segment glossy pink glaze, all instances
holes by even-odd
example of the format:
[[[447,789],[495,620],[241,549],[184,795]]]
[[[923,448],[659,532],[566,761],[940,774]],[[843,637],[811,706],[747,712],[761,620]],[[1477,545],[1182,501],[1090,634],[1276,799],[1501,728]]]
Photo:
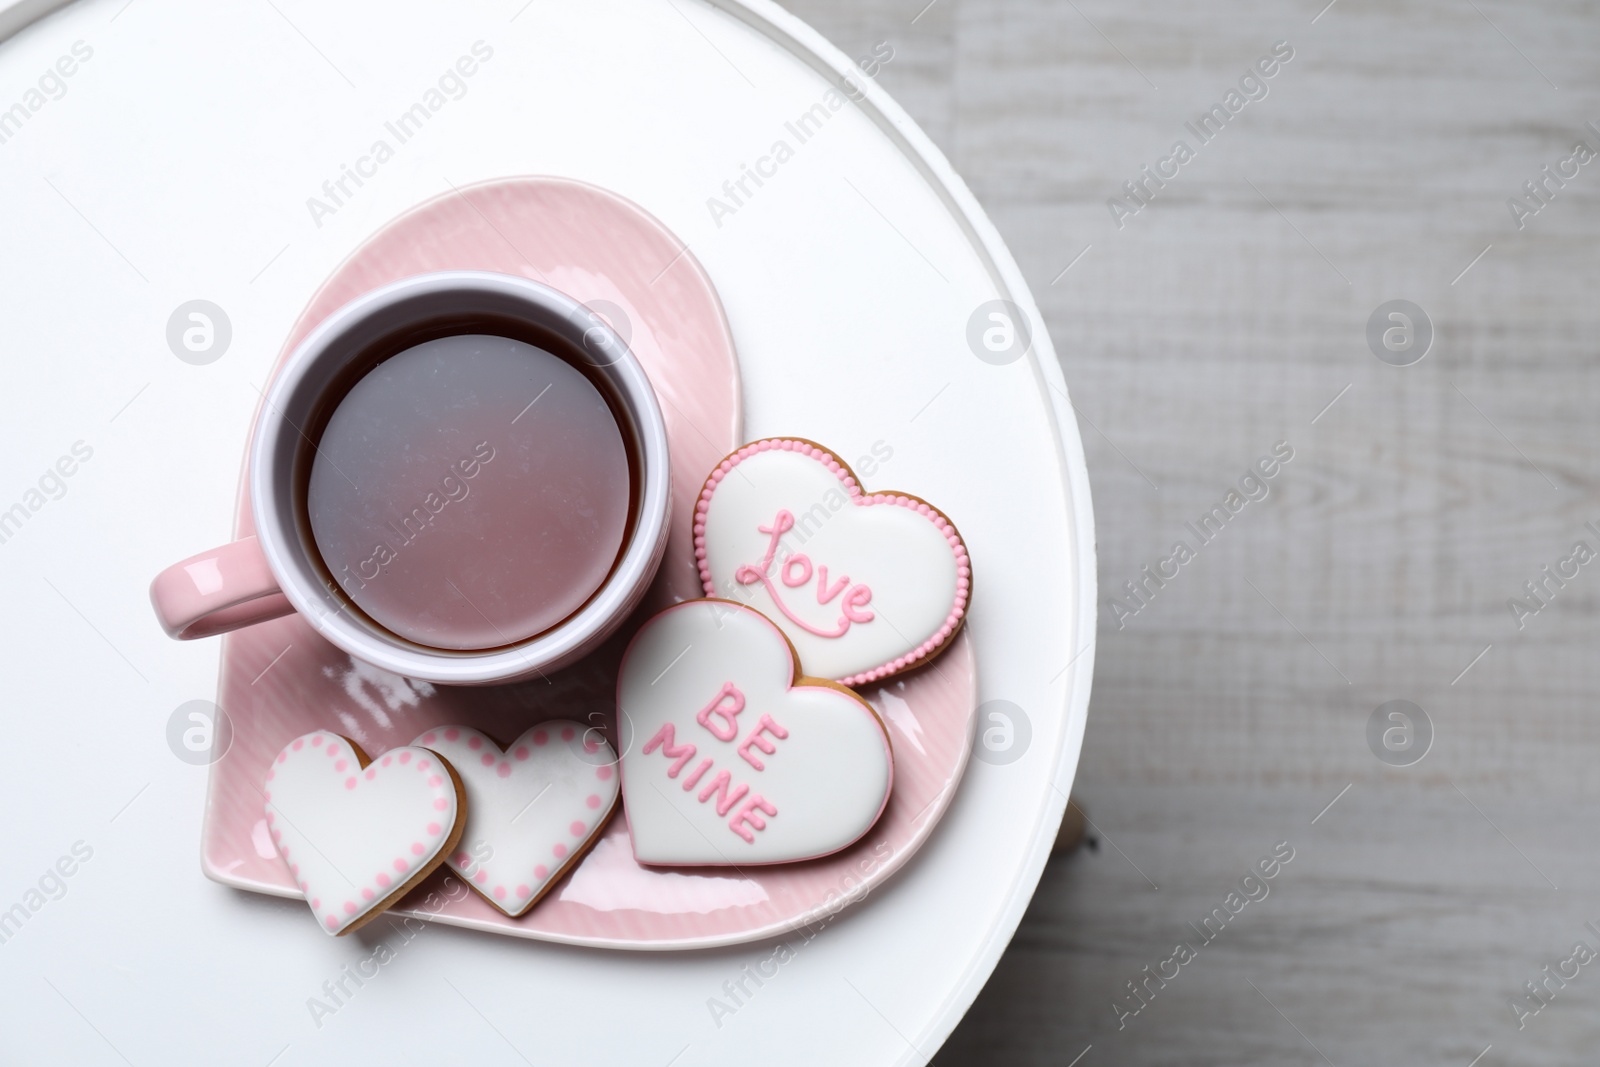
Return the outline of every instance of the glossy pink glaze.
[[[276,751],[297,735],[324,728],[352,738],[374,759],[436,725],[461,722],[508,741],[538,720],[559,717],[594,723],[611,737],[616,670],[621,651],[643,620],[669,603],[702,595],[692,539],[693,512],[704,474],[742,442],[737,359],[715,291],[700,265],[673,235],[632,203],[586,184],[561,179],[521,178],[485,183],[422,205],[390,223],[345,261],[312,300],[286,341],[285,354],[324,316],[356,295],[403,276],[443,269],[487,269],[533,277],[584,301],[609,301],[627,314],[631,345],[655,385],[666,418],[675,480],[669,552],[645,605],[600,652],[544,681],[480,688],[439,688],[389,675],[352,661],[293,614],[224,636],[218,702],[232,718],[233,746],[212,768],[203,833],[202,862],[206,875],[231,886],[299,898],[294,874],[277,853],[260,813],[265,777]],[[826,859],[740,873],[643,868],[634,861],[624,819],[614,819],[592,851],[526,916],[511,920],[472,892],[436,911],[421,904],[448,876],[438,871],[391,911],[516,936],[604,947],[681,948],[755,940],[819,917],[899,869],[927,837],[951,800],[969,754],[976,703],[976,664],[963,634],[931,667],[864,690],[894,737],[895,787],[883,815],[861,842]],[[241,485],[237,537],[253,535],[248,501]],[[595,778],[608,781],[614,768],[601,766]]]

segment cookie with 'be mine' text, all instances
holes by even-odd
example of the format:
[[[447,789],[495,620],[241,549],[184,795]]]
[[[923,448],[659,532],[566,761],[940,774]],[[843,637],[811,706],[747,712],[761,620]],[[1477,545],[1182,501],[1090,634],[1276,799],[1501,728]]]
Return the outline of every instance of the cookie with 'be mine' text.
[[[360,928],[401,898],[439,866],[461,836],[465,803],[461,783],[450,766],[434,752],[416,746],[393,749],[372,761],[351,740],[328,731],[316,731],[294,739],[276,755],[263,784],[266,820],[271,837],[322,928],[338,936]]]
[[[870,704],[841,684],[801,675],[793,648],[775,624],[756,610],[721,599],[684,601],[657,614],[639,630],[623,655],[618,684],[623,799],[636,860],[653,865],[747,865],[781,863],[829,855],[852,844],[870,829],[884,809],[892,788],[893,762],[888,732]]]
[[[965,543],[945,513],[920,498],[893,491],[866,493],[849,467],[835,454],[812,441],[777,437],[749,444],[725,458],[705,481],[697,506],[693,533],[704,594],[747,603],[772,619],[794,645],[805,673],[856,687],[927,662],[951,641],[965,620],[971,588],[971,567]]]

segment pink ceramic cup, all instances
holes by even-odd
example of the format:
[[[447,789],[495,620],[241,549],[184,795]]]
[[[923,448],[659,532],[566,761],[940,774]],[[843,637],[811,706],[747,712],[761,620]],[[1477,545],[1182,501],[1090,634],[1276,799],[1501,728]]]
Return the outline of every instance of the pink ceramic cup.
[[[351,655],[403,676],[447,684],[478,685],[518,680],[555,669],[588,653],[607,637],[639,602],[658,569],[667,541],[670,489],[666,428],[653,389],[627,345],[596,314],[566,295],[528,279],[484,272],[448,271],[406,278],[351,301],[319,324],[293,352],[267,392],[251,443],[247,474],[257,535],[188,558],[162,571],[151,585],[151,601],[163,628],[176,639],[211,636],[298,611],[322,636]],[[308,530],[304,483],[314,445],[299,428],[317,425],[353,381],[381,359],[424,336],[452,332],[499,332],[482,323],[515,323],[521,332],[549,339],[546,348],[567,357],[606,395],[630,451],[631,517],[618,561],[600,588],[578,611],[553,628],[509,646],[482,650],[450,650],[427,647],[397,636],[365,617],[331,579]]]

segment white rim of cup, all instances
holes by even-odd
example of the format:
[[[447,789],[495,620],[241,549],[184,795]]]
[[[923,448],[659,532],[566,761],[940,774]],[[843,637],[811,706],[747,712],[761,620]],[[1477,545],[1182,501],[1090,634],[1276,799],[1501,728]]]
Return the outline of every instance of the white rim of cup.
[[[670,472],[664,420],[651,383],[627,345],[601,319],[567,294],[526,278],[481,271],[443,271],[408,277],[359,296],[330,314],[301,341],[269,388],[250,448],[249,483],[257,540],[286,598],[320,634],[352,656],[405,677],[446,684],[475,685],[510,682],[559,668],[592,650],[614,630],[641,600],[664,556],[670,516]],[[487,650],[431,650],[390,634],[348,612],[344,597],[326,589],[295,523],[293,461],[310,444],[288,415],[305,413],[307,388],[319,401],[329,378],[364,348],[360,333],[365,327],[377,336],[394,332],[396,323],[382,321],[384,313],[416,301],[471,297],[495,303],[497,313],[516,315],[562,335],[577,350],[596,355],[588,362],[605,378],[632,422],[631,433],[639,452],[638,510],[630,540],[606,581],[579,611],[549,630],[506,647]]]

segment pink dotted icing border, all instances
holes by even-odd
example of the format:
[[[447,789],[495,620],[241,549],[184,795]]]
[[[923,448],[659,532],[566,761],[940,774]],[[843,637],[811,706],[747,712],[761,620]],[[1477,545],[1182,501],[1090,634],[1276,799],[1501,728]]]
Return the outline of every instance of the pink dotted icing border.
[[[498,878],[491,887],[487,866],[478,863],[475,875],[466,873],[475,865],[474,858],[465,850],[459,850],[446,861],[477,890],[502,903],[512,894],[519,909],[513,916],[521,916],[553,882],[550,866],[538,863],[531,872],[536,885],[520,882],[510,889]],[[479,763],[486,768],[494,766],[498,777],[509,777],[512,761],[525,762],[532,753],[521,737],[508,748],[501,748],[497,741],[468,727],[448,726],[428,730],[416,743],[424,747],[436,746],[440,735],[452,746],[458,742],[463,732],[471,734],[464,743],[468,749],[479,754]],[[565,870],[569,854],[575,859],[607,823],[612,811],[608,808],[593,825],[574,820],[566,830],[575,841],[571,848],[563,842],[555,843],[551,851],[557,875]],[[540,727],[523,734],[537,748],[550,742],[550,730]],[[585,807],[597,813],[604,802],[596,792],[585,797]],[[595,768],[595,778],[608,782],[614,773],[611,764]],[[570,745],[577,735],[573,726],[562,727],[559,738]],[[583,751],[591,755],[600,749],[599,742],[586,738],[582,742]]]
[[[268,786],[263,792],[266,819],[275,846],[287,863],[299,889],[310,896],[308,884],[301,876],[299,864],[291,859],[290,848],[283,842],[283,829],[277,825],[278,812],[272,805],[271,783],[276,775],[276,766],[286,763],[290,756],[307,748],[321,750],[334,759],[328,768],[335,776],[345,776],[344,788],[355,791],[361,779],[374,780],[380,767],[411,764],[414,771],[427,774],[432,766],[427,751],[408,747],[392,751],[362,769],[358,756],[344,737],[324,731],[317,731],[297,738],[280,750],[265,776]],[[454,787],[440,768],[427,776],[426,785],[437,794],[431,805],[450,825],[430,820],[424,830],[431,847],[419,840],[410,844],[410,857],[402,854],[393,861],[394,876],[380,870],[369,884],[360,888],[361,904],[352,899],[344,900],[342,917],[332,908],[322,918],[328,932],[337,932],[388,899],[437,855],[441,839],[448,837],[456,816],[453,812]],[[308,899],[313,912],[323,911],[321,898]]]
[[[899,672],[930,656],[947,642],[961,624],[969,598],[971,573],[969,556],[957,530],[937,509],[915,498],[893,493],[865,494],[850,469],[833,453],[808,441],[783,438],[769,438],[750,443],[723,459],[707,479],[697,502],[693,529],[696,560],[706,596],[719,596],[706,554],[705,521],[712,497],[723,479],[742,461],[765,451],[786,451],[798,453],[818,461],[839,479],[853,502],[860,506],[887,504],[908,508],[927,518],[945,537],[951,547],[957,567],[957,591],[950,613],[936,632],[910,652],[884,664],[839,680],[843,685],[856,686],[866,684]]]

